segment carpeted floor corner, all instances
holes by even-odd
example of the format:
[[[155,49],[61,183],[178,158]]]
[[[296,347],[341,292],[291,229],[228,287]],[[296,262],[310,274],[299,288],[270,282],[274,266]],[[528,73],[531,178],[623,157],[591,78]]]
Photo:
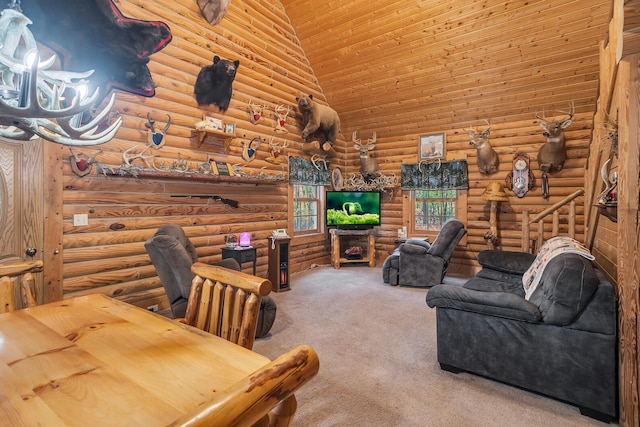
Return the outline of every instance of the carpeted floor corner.
[[[272,359],[300,344],[308,344],[317,351],[320,361],[320,373],[296,393],[298,408],[294,422],[295,427],[362,426],[440,426],[601,426],[605,424],[581,415],[576,407],[470,374],[454,374],[440,370],[436,357],[435,311],[425,304],[426,289],[391,287],[382,283],[380,268],[345,266],[338,270],[328,266],[320,266],[291,276],[291,291],[271,294],[278,306],[276,320],[270,333],[264,338],[256,340],[253,350]]]

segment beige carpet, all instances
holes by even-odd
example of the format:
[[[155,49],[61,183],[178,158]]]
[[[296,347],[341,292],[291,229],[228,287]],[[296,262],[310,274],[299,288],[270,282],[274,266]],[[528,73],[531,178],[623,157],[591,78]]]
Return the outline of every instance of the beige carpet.
[[[470,374],[454,374],[440,370],[436,357],[435,312],[424,303],[427,290],[387,286],[382,283],[380,269],[349,265],[337,270],[327,266],[320,266],[291,276],[291,291],[271,294],[278,304],[277,318],[269,335],[255,342],[253,350],[272,358],[300,344],[308,344],[317,351],[320,361],[320,373],[296,393],[299,406],[293,426],[502,426],[600,426],[604,424],[581,415],[576,407]]]

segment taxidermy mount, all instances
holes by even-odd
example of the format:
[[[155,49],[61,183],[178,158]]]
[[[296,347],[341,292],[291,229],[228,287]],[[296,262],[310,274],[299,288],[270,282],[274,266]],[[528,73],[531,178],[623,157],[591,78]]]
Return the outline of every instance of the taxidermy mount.
[[[194,87],[195,97],[199,106],[214,104],[223,114],[228,109],[232,93],[232,84],[235,78],[237,70],[240,64],[239,60],[232,61],[223,59],[216,55],[213,59],[213,64],[203,67],[199,73]]]
[[[204,18],[212,25],[218,24],[224,17],[227,11],[228,3],[229,5],[230,0],[197,0],[198,5]]]
[[[329,147],[322,147],[327,152],[335,142],[338,133],[340,129],[340,120],[337,112],[328,106],[317,103],[313,99],[313,95],[311,94],[306,97],[296,98],[299,112],[302,114],[302,123],[304,127],[300,136],[308,142],[318,140],[322,144],[329,144]]]
[[[156,85],[148,68],[149,56],[165,47],[172,39],[171,31],[167,24],[157,21],[146,21],[123,16],[112,0],[28,0],[22,7],[23,11],[33,22],[30,28],[35,38],[57,53],[61,60],[61,68],[67,71],[83,71],[90,69],[96,70],[88,79],[91,91],[101,87],[100,99],[104,98],[113,88],[148,97],[154,96]]]

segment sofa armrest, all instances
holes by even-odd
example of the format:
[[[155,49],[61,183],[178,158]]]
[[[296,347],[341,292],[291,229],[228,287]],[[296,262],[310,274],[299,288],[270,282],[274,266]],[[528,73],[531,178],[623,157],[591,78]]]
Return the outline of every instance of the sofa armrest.
[[[478,254],[478,262],[483,268],[487,268],[507,273],[523,275],[536,258],[535,255],[524,252],[507,251],[497,250],[484,250]]]
[[[538,307],[521,297],[516,295],[502,292],[483,292],[452,285],[436,285],[428,291],[426,298],[426,302],[429,307],[449,308],[482,314],[535,323],[539,322],[542,317]]]

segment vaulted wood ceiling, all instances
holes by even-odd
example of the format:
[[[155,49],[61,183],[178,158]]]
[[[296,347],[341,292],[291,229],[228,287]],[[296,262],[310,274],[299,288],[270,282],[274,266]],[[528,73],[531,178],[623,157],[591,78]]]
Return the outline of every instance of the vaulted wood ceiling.
[[[376,130],[379,135],[389,137],[467,127],[488,119],[493,123],[534,119],[536,111],[567,108],[569,102],[574,100],[577,112],[594,111],[598,84],[599,45],[606,35],[611,6],[610,2],[599,0],[519,0],[515,1],[481,0],[450,1],[446,0],[388,1],[354,0],[281,0],[305,51],[328,102],[341,115],[343,136],[355,130],[366,132]]]

